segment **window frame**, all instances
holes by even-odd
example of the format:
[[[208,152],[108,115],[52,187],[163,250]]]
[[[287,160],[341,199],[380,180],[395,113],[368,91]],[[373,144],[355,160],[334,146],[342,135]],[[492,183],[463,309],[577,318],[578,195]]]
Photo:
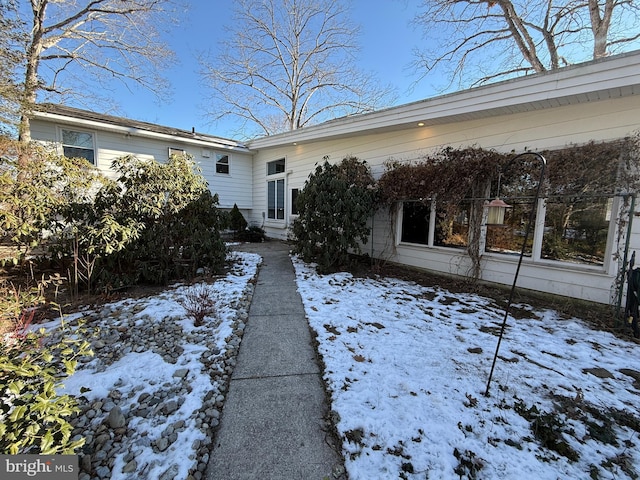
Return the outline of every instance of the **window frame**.
[[[608,221],[607,235],[602,264],[583,263],[544,257],[542,252],[545,224],[547,213],[547,198],[540,198],[536,207],[536,214],[530,235],[532,243],[531,253],[523,257],[524,262],[535,265],[586,271],[599,272],[611,274],[616,262],[612,262],[612,256],[615,245],[617,219],[619,216],[623,203],[621,195],[612,194],[606,198],[612,199],[610,209],[610,217]],[[428,242],[424,244],[404,241],[402,239],[404,215],[403,203],[416,202],[416,200],[407,200],[398,202],[396,214],[396,245],[401,246],[437,250],[445,250],[451,252],[460,252],[461,248],[436,245],[435,240],[436,216],[437,208],[436,199],[431,199],[431,212],[429,220]],[[480,254],[489,258],[517,261],[518,255],[508,252],[486,251],[487,229],[487,210],[485,207],[480,234]]]
[[[83,155],[79,156],[78,155],[67,157],[70,158],[83,158],[93,165],[97,165],[97,160],[96,133],[93,131],[62,126],[58,126],[58,133],[60,142],[61,154],[67,156],[65,152],[66,148],[73,148],[79,150],[90,151],[92,154],[92,160]],[[70,132],[89,135],[91,138],[92,148],[88,148],[84,146],[65,143],[65,132]]]
[[[187,152],[184,148],[176,147],[168,147],[168,159],[171,159],[172,155],[179,156],[186,156]]]
[[[216,175],[220,175],[231,176],[231,154],[226,153],[215,152],[215,161],[214,170]],[[219,166],[223,167],[226,166],[226,172],[222,171],[219,171]],[[226,158],[226,163],[220,161]]]
[[[287,201],[286,160],[284,157],[266,163],[266,216],[265,220],[270,223],[278,225],[282,225],[286,224],[287,214]],[[273,217],[271,216],[271,210],[273,210]],[[273,170],[269,167],[273,165]],[[278,200],[282,200],[281,204]],[[273,199],[273,203],[269,202]]]

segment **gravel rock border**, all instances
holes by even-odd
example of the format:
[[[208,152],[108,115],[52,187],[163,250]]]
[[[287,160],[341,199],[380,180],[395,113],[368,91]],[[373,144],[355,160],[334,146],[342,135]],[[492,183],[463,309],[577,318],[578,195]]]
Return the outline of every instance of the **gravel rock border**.
[[[151,351],[158,354],[169,364],[176,364],[173,381],[143,386],[138,385],[124,393],[120,388],[122,382],[116,382],[106,398],[88,400],[85,396],[77,397],[81,413],[71,418],[74,438],[85,437],[86,443],[79,453],[80,461],[79,480],[132,479],[148,478],[149,470],[156,465],[145,464],[140,458],[144,448],[151,448],[154,453],[165,452],[185,430],[194,426],[204,434],[204,439],[192,442],[189,460],[193,463],[186,480],[201,480],[207,466],[216,428],[220,418],[231,375],[236,364],[236,358],[243,335],[257,275],[257,271],[252,281],[248,282],[240,300],[229,305],[236,312],[232,323],[232,332],[226,339],[226,347],[221,351],[217,344],[218,339],[205,326],[185,333],[179,322],[186,316],[169,315],[159,320],[139,315],[144,307],[134,301],[125,307],[120,302],[86,314],[82,317],[88,328],[95,327],[99,333],[91,342],[96,358],[92,364],[96,372],[102,372],[129,353]],[[192,392],[188,368],[180,368],[178,362],[187,344],[207,347],[198,358],[203,372],[207,372],[214,387],[202,399],[202,406],[187,418],[170,418],[183,404]],[[141,418],[156,426],[165,426],[158,438],[144,430],[128,427]],[[160,480],[174,480],[180,471],[178,465],[168,461]]]

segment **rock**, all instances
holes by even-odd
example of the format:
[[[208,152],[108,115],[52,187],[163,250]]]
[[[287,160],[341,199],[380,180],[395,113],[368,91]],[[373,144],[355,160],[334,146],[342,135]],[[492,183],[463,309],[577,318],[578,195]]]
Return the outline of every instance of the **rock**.
[[[481,354],[483,350],[482,349],[481,347],[474,347],[473,348],[469,348],[466,350],[470,353],[475,354]]]
[[[110,438],[109,434],[103,433],[104,434],[100,434],[96,439],[96,442],[95,442],[97,446],[100,446],[106,443]]]
[[[123,467],[122,472],[123,473],[130,473],[135,471],[137,467],[137,463],[136,460],[131,460]]]
[[[103,479],[107,479],[111,477],[111,472],[109,468],[105,466],[102,466],[96,469],[96,473],[98,477]]]
[[[91,455],[87,454],[83,455],[80,462],[80,466],[81,470],[87,472],[91,472]]]
[[[145,392],[141,394],[138,399],[138,403],[142,403],[146,400],[151,396],[149,393]]]
[[[163,473],[159,478],[159,480],[173,480],[178,473],[179,469],[177,465],[173,465]]]
[[[188,374],[189,370],[185,368],[183,368],[175,371],[173,375],[174,378],[178,378],[182,379]]]
[[[98,450],[93,457],[93,462],[99,463],[106,459],[107,457],[107,451],[105,450]]]
[[[163,405],[162,410],[165,415],[169,415],[174,412],[178,409],[178,405],[176,401],[175,400],[171,400],[169,401]]]
[[[171,425],[173,426],[174,430],[177,430],[185,426],[185,422],[184,420],[180,420],[173,423],[175,424]]]
[[[602,379],[605,378],[614,378],[613,374],[604,368],[600,367],[596,367],[592,368],[582,369],[583,373],[589,373],[597,377]]]
[[[168,448],[169,444],[169,439],[165,437],[162,437],[156,441],[156,446],[160,452],[164,451]]]
[[[126,420],[120,408],[121,407],[116,406],[111,410],[109,414],[108,419],[109,424],[112,429],[121,428],[126,425]]]

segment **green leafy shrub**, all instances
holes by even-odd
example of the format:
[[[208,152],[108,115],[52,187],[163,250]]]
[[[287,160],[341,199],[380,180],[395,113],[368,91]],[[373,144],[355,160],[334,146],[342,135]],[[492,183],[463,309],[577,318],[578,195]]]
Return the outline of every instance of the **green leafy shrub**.
[[[376,192],[375,183],[367,163],[354,157],[347,157],[337,164],[330,164],[327,159],[312,172],[297,198],[298,218],[294,221],[292,229],[295,243],[295,250],[307,261],[316,261],[318,270],[321,274],[349,264],[349,253],[360,253],[360,245],[366,243],[370,233],[369,220],[374,211]]]
[[[113,169],[119,174],[118,183],[98,193],[97,202],[104,218],[109,217],[115,226],[122,226],[122,231],[109,225],[104,234],[115,232],[123,241],[123,247],[108,256],[102,270],[102,284],[111,288],[139,283],[165,284],[172,279],[178,278],[193,277],[200,268],[207,269],[214,273],[220,270],[225,262],[226,248],[220,234],[223,217],[219,209],[217,195],[212,195],[204,179],[191,159],[182,155],[172,157],[167,164],[142,160],[129,156],[114,160]],[[133,233],[128,239],[123,235]]]
[[[68,332],[56,341],[46,335],[43,328],[39,333],[28,333],[21,337],[14,338],[14,342],[3,342],[0,346],[0,396],[2,400],[0,407],[0,451],[4,454],[20,454],[24,453],[45,454],[72,454],[84,444],[84,439],[71,441],[72,425],[65,419],[78,412],[76,400],[68,395],[59,396],[55,390],[61,387],[64,378],[73,374],[79,357],[90,353],[88,342],[75,339]]]
[[[71,440],[72,426],[66,419],[78,411],[76,400],[68,395],[58,395],[56,390],[62,387],[63,379],[74,374],[79,357],[92,354],[87,341],[79,339],[88,335],[81,326],[73,331],[65,325],[48,335],[43,328],[37,333],[27,331],[27,326],[34,317],[38,307],[43,301],[42,291],[46,284],[41,282],[37,288],[23,292],[15,288],[9,300],[0,304],[0,315],[3,319],[18,316],[12,331],[3,333],[0,343],[0,454],[72,454],[84,444],[84,439]],[[20,313],[16,314],[16,308],[21,308]]]
[[[0,237],[13,242],[22,258],[46,241],[50,245],[51,239],[56,240],[56,235],[61,229],[62,222],[68,217],[68,213],[78,206],[92,201],[91,197],[97,188],[95,183],[105,178],[98,171],[84,159],[69,159],[36,145],[29,147],[26,153],[31,160],[18,170],[17,159],[20,149],[28,148],[18,146],[16,142],[0,142],[0,203],[3,207],[0,211]]]

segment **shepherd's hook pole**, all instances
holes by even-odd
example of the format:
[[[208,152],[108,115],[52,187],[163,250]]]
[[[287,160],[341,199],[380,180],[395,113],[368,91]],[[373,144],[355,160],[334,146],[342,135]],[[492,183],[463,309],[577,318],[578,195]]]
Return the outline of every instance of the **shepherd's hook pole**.
[[[533,203],[533,207],[531,210],[528,223],[526,227],[525,234],[516,270],[507,304],[505,308],[503,321],[501,327],[500,333],[493,360],[484,395],[488,397],[491,382],[499,351],[506,325],[509,312],[513,299],[517,280],[525,251],[528,238],[532,224],[534,220],[538,202],[539,195],[543,181],[546,167],[546,160],[541,154],[534,152],[525,152],[514,157],[507,163],[507,167],[517,160],[527,155],[534,155],[541,163],[541,168],[540,175]]]

